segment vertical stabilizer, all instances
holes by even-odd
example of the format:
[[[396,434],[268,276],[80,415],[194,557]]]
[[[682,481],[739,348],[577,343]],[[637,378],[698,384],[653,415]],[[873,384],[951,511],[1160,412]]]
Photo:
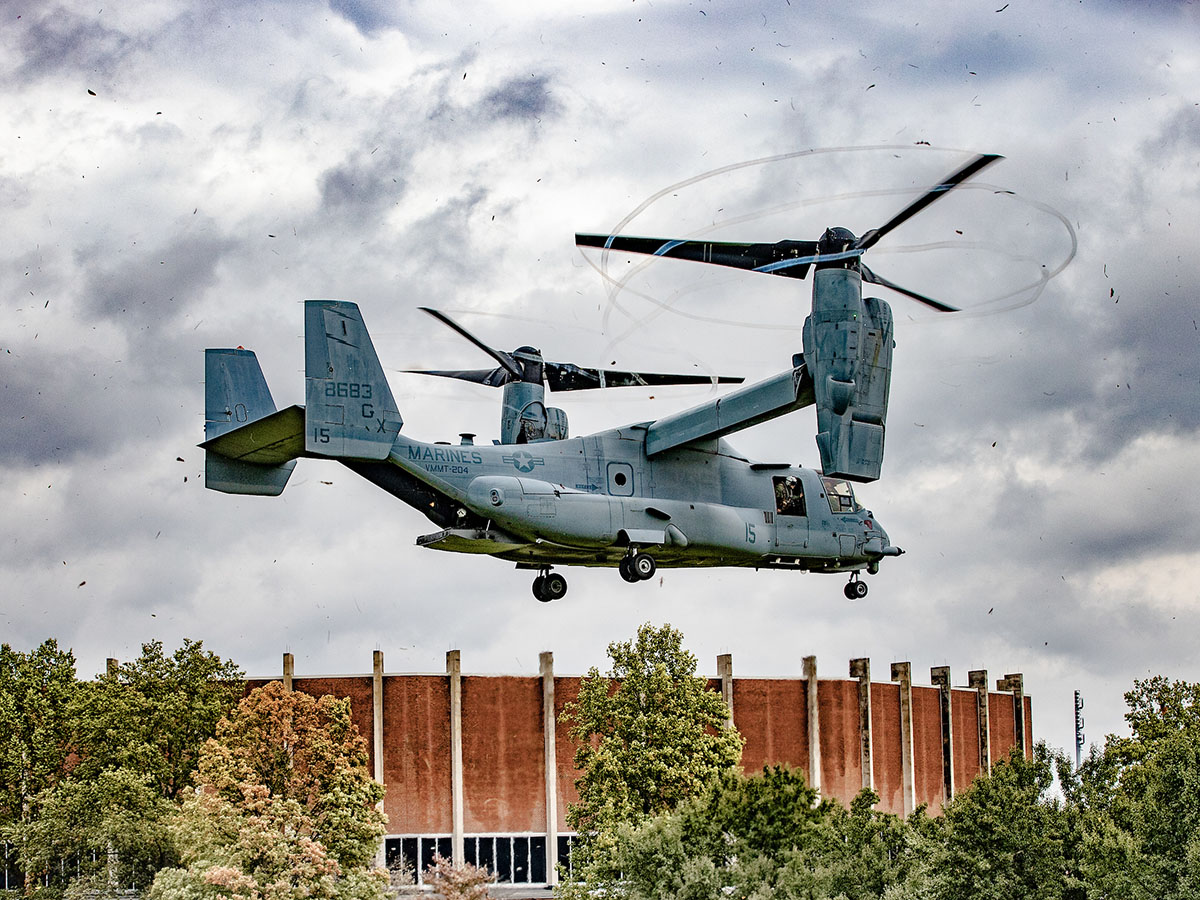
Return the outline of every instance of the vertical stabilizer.
[[[241,349],[206,349],[205,357],[205,439],[209,440],[247,423],[265,417],[277,410],[254,352]]]
[[[241,349],[206,349],[205,354],[205,451],[205,484],[207,488],[227,493],[275,496],[282,492],[295,465],[294,457],[300,449],[280,438],[287,425],[287,417],[278,415],[255,353]]]
[[[309,453],[330,457],[380,460],[386,458],[402,425],[401,417],[357,305],[350,302],[331,300],[307,300],[305,306],[306,413],[305,448]]]

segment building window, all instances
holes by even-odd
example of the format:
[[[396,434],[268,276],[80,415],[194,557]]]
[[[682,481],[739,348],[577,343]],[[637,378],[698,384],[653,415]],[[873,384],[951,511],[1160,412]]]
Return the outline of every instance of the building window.
[[[464,835],[464,861],[487,870],[495,875],[498,883],[527,884],[545,884],[548,880],[546,837],[542,834],[509,834],[505,835]],[[390,836],[385,840],[386,858],[389,867],[400,866],[412,869],[416,884],[424,884],[424,872],[432,865],[435,854],[450,859],[452,852],[452,838],[444,835]],[[559,863],[569,871],[570,849],[573,836],[558,836]]]
[[[24,876],[17,866],[17,854],[15,846],[4,841],[0,846],[2,853],[2,864],[0,864],[0,890],[11,891],[24,890]]]

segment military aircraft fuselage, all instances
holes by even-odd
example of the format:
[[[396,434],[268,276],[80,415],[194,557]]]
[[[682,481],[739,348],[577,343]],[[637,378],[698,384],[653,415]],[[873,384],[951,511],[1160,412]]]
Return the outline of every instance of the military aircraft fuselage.
[[[647,457],[644,451],[647,424],[638,424],[578,438],[521,445],[429,444],[398,435],[385,463],[353,465],[354,469],[417,508],[445,530],[417,539],[424,546],[461,552],[482,552],[538,567],[554,563],[611,566],[633,547],[651,549],[658,566],[736,566],[801,568],[822,571],[851,571],[875,566],[890,543],[871,513],[860,508],[847,481],[824,478],[813,470],[782,464],[756,464],[737,454],[723,439]]]

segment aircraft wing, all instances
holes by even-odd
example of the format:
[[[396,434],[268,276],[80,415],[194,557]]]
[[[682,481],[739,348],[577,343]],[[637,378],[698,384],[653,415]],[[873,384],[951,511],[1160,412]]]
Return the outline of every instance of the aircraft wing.
[[[813,383],[802,357],[798,357],[794,368],[752,385],[730,393],[699,406],[657,420],[648,427],[646,438],[646,454],[650,456],[691,443],[716,439],[813,404],[814,400]]]

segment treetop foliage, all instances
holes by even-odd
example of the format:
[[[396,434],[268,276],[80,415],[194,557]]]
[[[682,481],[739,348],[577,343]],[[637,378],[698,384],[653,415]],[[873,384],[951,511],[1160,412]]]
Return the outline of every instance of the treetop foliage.
[[[720,695],[708,689],[706,678],[696,676],[696,658],[682,647],[682,634],[667,624],[658,629],[648,623],[639,628],[636,640],[610,643],[608,652],[612,665],[606,677],[593,666],[582,681],[578,699],[563,710],[578,746],[574,760],[581,774],[576,782],[580,797],[568,810],[567,822],[580,833],[605,830],[623,822],[633,822],[673,809],[682,799],[699,794],[714,777],[738,764],[742,743],[741,735],[728,725],[729,711]]]
[[[174,831],[185,867],[160,871],[147,900],[199,900],[211,896],[260,900],[379,900],[387,883],[387,873],[370,868],[386,821],[377,807],[384,790],[367,772],[367,744],[351,721],[349,701],[326,696],[319,698],[285,689],[280,682],[271,682],[251,692],[218,724],[216,736],[206,741],[200,754],[196,789],[185,797]]]
[[[271,798],[296,801],[311,819],[313,833],[339,862],[351,867],[370,863],[383,830],[383,816],[375,807],[383,798],[383,787],[368,774],[368,744],[351,720],[350,701],[329,696],[314,698],[305,693],[286,690],[280,682],[270,682],[247,695],[229,716],[218,724],[216,737],[204,743],[197,782],[235,806],[249,803],[248,789],[258,796],[260,787]]]
[[[143,644],[141,656],[92,682],[81,682],[71,709],[82,753],[81,774],[92,776],[105,769],[126,767],[148,774],[160,795],[174,800],[189,783],[198,763],[201,746],[244,692],[243,673],[236,665],[204,650],[202,643],[185,639],[184,644],[171,655],[166,655],[159,640]]]
[[[76,689],[75,660],[70,650],[60,650],[52,638],[28,653],[13,650],[8,644],[0,645],[0,823],[29,822],[36,814],[39,794],[65,778],[75,761],[71,704]]]
[[[1132,762],[1157,743],[1179,733],[1200,728],[1200,684],[1169,680],[1162,675],[1143,680],[1136,680],[1132,689],[1124,694],[1128,709],[1125,718],[1132,732],[1129,738],[1110,736],[1106,742],[1106,752],[1123,762]]]
[[[161,642],[144,643],[140,657],[92,681],[77,681],[74,656],[50,639],[28,654],[0,646],[0,837],[12,845],[32,891],[37,875],[57,886],[69,870],[78,890],[148,884],[156,870],[176,859],[165,824],[176,808],[172,802],[191,781],[203,741],[214,733],[217,721],[231,708],[243,690],[239,668],[204,650],[200,642],[187,641],[172,656],[165,655]]]

